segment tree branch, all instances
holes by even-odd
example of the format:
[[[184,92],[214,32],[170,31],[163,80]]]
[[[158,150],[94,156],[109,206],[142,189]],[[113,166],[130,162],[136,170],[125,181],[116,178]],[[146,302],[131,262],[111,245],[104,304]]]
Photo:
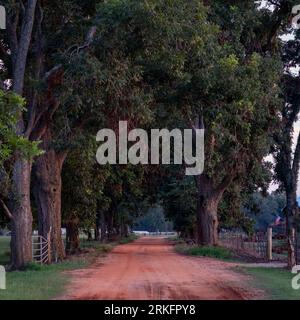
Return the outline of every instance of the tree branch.
[[[12,220],[14,219],[12,214],[2,199],[0,199],[0,202],[2,206],[7,217],[11,220]]]
[[[34,22],[35,12],[37,0],[28,0],[26,8],[25,15],[23,18],[18,48],[14,68],[13,91],[21,96],[23,93],[24,81],[26,65],[28,52],[32,36],[32,31]]]
[[[218,193],[221,197],[224,192],[229,186],[232,182],[234,178],[234,175],[230,173],[226,175],[221,182],[217,187],[215,190],[215,192],[218,196]]]
[[[7,31],[9,38],[9,43],[11,51],[13,65],[15,65],[16,61],[17,54],[18,50],[18,45],[17,28],[19,20],[19,10],[17,10],[14,16],[10,15],[8,15],[7,20]]]

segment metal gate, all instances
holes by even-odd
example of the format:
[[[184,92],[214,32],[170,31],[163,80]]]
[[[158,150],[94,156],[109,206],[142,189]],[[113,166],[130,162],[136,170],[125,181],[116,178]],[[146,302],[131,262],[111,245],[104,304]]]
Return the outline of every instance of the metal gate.
[[[33,261],[34,261],[41,264],[46,264],[50,262],[50,250],[49,241],[45,238],[42,236],[32,236],[32,243]]]
[[[285,262],[287,262],[288,247],[287,242],[288,241],[286,227],[285,223],[282,224],[274,226],[272,226],[272,252],[273,260]]]

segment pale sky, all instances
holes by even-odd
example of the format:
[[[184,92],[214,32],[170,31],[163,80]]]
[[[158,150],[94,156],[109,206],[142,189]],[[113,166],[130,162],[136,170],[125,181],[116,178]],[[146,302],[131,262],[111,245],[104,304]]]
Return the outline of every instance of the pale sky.
[[[294,132],[293,147],[295,150],[297,140],[300,133],[300,118],[295,124],[294,128]],[[283,36],[280,38],[284,41],[287,41],[293,39],[295,35],[291,34],[287,34]],[[291,68],[292,73],[296,74],[295,75],[295,76],[299,76],[300,74],[300,66],[296,66],[298,67]],[[270,191],[274,191],[277,189],[277,185],[276,184],[272,184],[270,187]],[[300,196],[300,181],[298,182],[297,195]],[[270,155],[267,159],[272,161],[273,159],[272,155],[271,157]]]
[[[300,121],[299,121],[295,124],[294,131],[295,131],[294,136],[294,142],[293,147],[295,148],[298,137],[300,133]],[[269,191],[271,192],[276,190],[278,186],[278,185],[274,183],[270,185]],[[274,162],[273,157],[272,155],[271,155],[267,157],[266,160]],[[297,195],[300,196],[300,180],[298,183]]]

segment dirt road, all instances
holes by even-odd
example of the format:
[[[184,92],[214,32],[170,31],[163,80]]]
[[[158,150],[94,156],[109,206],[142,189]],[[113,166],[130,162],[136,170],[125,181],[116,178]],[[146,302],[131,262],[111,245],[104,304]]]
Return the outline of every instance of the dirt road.
[[[163,299],[176,300],[185,300],[218,299],[225,300],[258,299],[262,297],[262,293],[249,287],[248,278],[234,270],[235,265],[208,258],[188,257],[175,253],[173,247],[166,239],[158,238],[142,238],[133,243],[116,247],[109,255],[88,269],[72,271],[72,280],[63,299],[98,300],[159,300]]]

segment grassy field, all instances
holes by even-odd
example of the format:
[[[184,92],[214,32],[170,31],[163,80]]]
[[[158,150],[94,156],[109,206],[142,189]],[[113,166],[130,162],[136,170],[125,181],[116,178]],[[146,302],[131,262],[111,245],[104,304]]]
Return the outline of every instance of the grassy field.
[[[63,293],[66,285],[67,285],[70,279],[64,272],[70,270],[83,268],[89,266],[93,261],[94,263],[96,257],[103,256],[114,248],[113,247],[121,243],[127,243],[136,239],[135,235],[110,244],[103,244],[93,241],[89,242],[85,241],[82,244],[82,248],[84,253],[71,259],[67,260],[62,263],[45,266],[34,264],[27,266],[26,271],[16,272],[7,272],[7,290],[0,290],[0,300],[48,300],[56,297]],[[6,265],[9,263],[10,239],[7,237],[0,237],[0,265]]]
[[[252,277],[251,283],[256,287],[264,290],[267,294],[267,299],[278,300],[300,300],[300,290],[294,290],[291,285],[292,278],[295,276],[289,271],[284,269],[270,268],[241,268],[242,272],[246,273]]]

